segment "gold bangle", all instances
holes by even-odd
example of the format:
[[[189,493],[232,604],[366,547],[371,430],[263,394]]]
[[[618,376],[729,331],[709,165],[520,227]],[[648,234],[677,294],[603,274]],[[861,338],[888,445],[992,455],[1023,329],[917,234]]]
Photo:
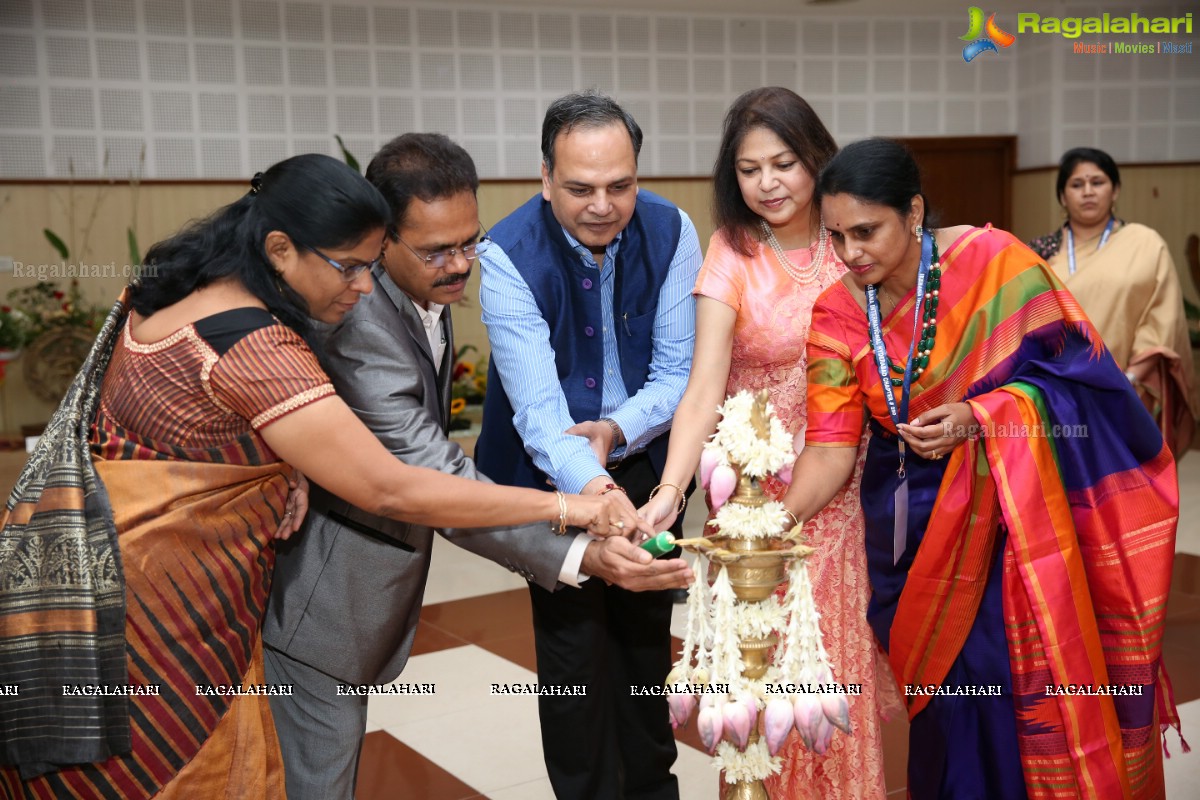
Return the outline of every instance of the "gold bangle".
[[[555,491],[559,507],[559,522],[558,529],[555,531],[556,535],[565,535],[567,531],[567,503],[565,495],[560,491]]]
[[[651,492],[647,501],[654,499],[659,490],[665,487],[673,488],[677,491],[678,501],[675,510],[676,515],[682,514],[686,506],[687,499],[683,489],[677,485],[670,483],[659,483]]]
[[[801,523],[799,519],[795,514],[785,507],[784,508],[784,512],[792,519],[793,523],[793,527],[800,527]]]

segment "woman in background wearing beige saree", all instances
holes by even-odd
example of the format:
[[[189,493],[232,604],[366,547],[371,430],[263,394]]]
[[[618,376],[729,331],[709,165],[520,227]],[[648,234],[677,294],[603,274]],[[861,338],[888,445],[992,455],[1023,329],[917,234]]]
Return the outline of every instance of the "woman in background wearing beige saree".
[[[1194,370],[1179,279],[1166,243],[1156,231],[1142,224],[1120,221],[1114,214],[1120,187],[1119,169],[1108,153],[1092,148],[1074,148],[1062,155],[1057,180],[1057,196],[1068,218],[1059,230],[1028,243],[1060,277],[1098,329],[1103,340],[1156,419],[1177,460],[1192,442],[1198,405],[1195,394]]]

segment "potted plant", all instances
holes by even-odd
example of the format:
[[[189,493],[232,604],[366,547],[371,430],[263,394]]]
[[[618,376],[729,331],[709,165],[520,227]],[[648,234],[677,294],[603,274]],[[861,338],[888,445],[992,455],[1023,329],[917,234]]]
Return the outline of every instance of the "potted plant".
[[[7,363],[19,357],[29,338],[29,326],[27,317],[19,311],[7,305],[0,306],[0,383],[4,381]]]
[[[0,306],[0,362],[10,361],[18,357],[28,340],[29,334],[29,326],[27,317],[21,312],[7,305]]]
[[[55,281],[43,281],[34,285],[12,290],[8,295],[13,319],[24,319],[25,331],[24,377],[32,393],[44,402],[53,404],[59,401],[90,349],[93,341],[106,316],[106,309],[88,303],[83,296],[78,281],[73,279],[64,291]]]

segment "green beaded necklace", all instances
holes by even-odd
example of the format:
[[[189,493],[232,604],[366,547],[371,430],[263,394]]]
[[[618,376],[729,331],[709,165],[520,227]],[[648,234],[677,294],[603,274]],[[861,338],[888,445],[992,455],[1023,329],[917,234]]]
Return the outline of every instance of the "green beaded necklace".
[[[925,303],[922,318],[922,328],[919,341],[913,356],[914,360],[913,381],[919,378],[928,366],[931,352],[936,339],[937,329],[936,321],[939,296],[941,274],[937,244],[935,238],[932,243],[932,251],[931,266],[924,296],[921,300]],[[903,376],[906,368],[889,357],[888,362],[893,373]],[[902,387],[903,378],[891,377],[890,381],[893,387]],[[928,235],[933,236],[933,232],[929,230]]]

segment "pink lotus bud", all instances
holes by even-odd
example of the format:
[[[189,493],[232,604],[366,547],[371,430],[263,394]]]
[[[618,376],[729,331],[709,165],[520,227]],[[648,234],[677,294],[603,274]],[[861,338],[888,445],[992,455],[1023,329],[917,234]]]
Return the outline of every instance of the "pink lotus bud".
[[[831,693],[822,696],[822,708],[825,718],[836,728],[847,734],[851,734],[851,726],[848,701],[845,695],[838,693]]]
[[[702,452],[699,465],[700,478],[701,486],[706,489],[708,488],[711,476],[714,469],[720,462],[720,455],[715,449],[709,448],[705,448]]]
[[[803,742],[808,749],[813,749],[820,722],[824,717],[820,701],[815,695],[806,693],[798,696],[793,705],[795,726]]]
[[[792,703],[783,697],[776,697],[768,703],[763,716],[763,732],[770,755],[775,756],[786,740],[794,725],[794,715]]]
[[[751,728],[751,723],[745,705],[739,702],[725,704],[722,708],[724,735],[739,751],[744,750],[747,744]]]
[[[722,736],[723,728],[723,718],[721,710],[712,706],[700,709],[697,720],[698,729],[701,741],[709,755],[714,754]]]
[[[753,729],[757,721],[758,713],[758,701],[753,695],[747,694],[743,694],[738,697],[736,701],[745,706],[749,720],[751,729]]]
[[[834,728],[830,723],[823,715],[818,722],[817,728],[812,749],[817,755],[825,755],[827,751],[833,735]]]
[[[670,694],[668,698],[668,705],[673,729],[685,727],[697,705],[695,694]]]
[[[732,467],[725,465],[718,465],[713,471],[710,480],[709,489],[711,505],[714,511],[718,510],[732,495],[736,487],[737,477]]]
[[[792,480],[792,476],[794,461],[786,464],[777,471],[776,475],[777,479],[786,485],[790,485]]]

